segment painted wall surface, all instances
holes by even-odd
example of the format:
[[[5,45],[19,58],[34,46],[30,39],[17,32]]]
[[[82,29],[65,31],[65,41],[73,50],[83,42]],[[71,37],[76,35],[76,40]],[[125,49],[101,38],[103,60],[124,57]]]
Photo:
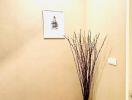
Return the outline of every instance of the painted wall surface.
[[[78,78],[74,64],[73,59],[68,43],[64,39],[60,39],[44,40],[42,32],[43,32],[42,25],[42,10],[55,10],[64,11],[65,15],[65,33],[70,34],[81,29],[85,29],[86,25],[93,33],[108,33],[110,42],[110,47],[112,50],[110,56],[116,57],[118,61],[118,66],[111,66],[107,65],[104,70],[102,78],[100,82],[98,91],[97,96],[97,100],[124,100],[125,96],[125,56],[124,52],[125,44],[125,0],[112,0],[108,1],[104,0],[87,0],[87,4],[84,0],[38,0],[15,0],[11,1],[7,0],[0,0],[0,49],[0,100],[82,100],[81,90]]]
[[[74,64],[72,55],[67,41],[63,39],[49,39],[43,40],[42,16],[42,10],[55,10],[64,11],[65,19],[65,33],[70,34],[75,31],[79,31],[80,28],[84,28],[85,26],[84,21],[85,23],[84,10],[84,1],[80,0],[23,0],[0,0],[0,100],[81,100],[82,98],[80,86],[76,72]]]
[[[100,33],[108,36],[108,44],[107,46],[109,49],[111,51],[109,56],[111,57],[115,57],[117,60],[117,66],[108,65],[108,64],[105,66],[103,72],[102,77],[99,83],[98,89],[97,91],[96,100],[125,100],[125,27],[126,21],[125,23],[126,10],[125,12],[126,6],[126,0],[87,0],[87,28],[91,30],[94,34]]]
[[[130,69],[129,74],[130,72],[129,77],[129,91],[131,96],[132,94],[132,1],[130,0],[130,8],[129,12],[130,14],[130,18],[129,16],[130,20],[129,22],[130,24],[129,23],[130,35],[129,33],[130,37],[129,39],[130,41],[129,45],[131,46],[129,46],[130,48],[129,52],[130,50],[129,54],[130,53],[129,59],[131,60],[129,60],[130,64],[129,71]],[[132,98],[130,99],[131,100]]]

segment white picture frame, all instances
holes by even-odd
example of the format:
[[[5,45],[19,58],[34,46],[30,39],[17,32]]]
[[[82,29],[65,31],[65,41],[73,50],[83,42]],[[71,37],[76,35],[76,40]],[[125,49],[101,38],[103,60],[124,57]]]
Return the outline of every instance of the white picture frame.
[[[48,10],[44,10],[42,11],[43,21],[43,37],[46,38],[64,38],[64,12],[62,11],[56,11]]]

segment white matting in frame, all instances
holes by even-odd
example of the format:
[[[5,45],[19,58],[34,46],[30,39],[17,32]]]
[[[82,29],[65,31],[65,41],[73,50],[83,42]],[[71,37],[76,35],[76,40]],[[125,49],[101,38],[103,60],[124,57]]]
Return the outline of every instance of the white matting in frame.
[[[43,15],[43,32],[44,38],[64,38],[64,12],[62,11],[56,11],[48,10],[44,10],[42,11]]]

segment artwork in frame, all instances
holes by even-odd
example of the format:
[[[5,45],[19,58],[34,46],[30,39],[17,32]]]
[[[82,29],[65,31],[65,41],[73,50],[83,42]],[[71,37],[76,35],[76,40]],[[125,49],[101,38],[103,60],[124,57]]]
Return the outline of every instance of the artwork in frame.
[[[64,12],[62,11],[56,11],[48,10],[44,10],[42,11],[43,17],[43,32],[44,38],[64,38]]]

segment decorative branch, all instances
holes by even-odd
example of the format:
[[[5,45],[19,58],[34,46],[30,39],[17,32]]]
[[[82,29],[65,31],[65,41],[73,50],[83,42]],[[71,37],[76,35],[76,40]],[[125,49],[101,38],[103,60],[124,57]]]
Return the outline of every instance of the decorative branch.
[[[93,87],[94,83],[94,79],[93,77],[95,76],[96,72],[97,71],[95,71],[98,66],[96,63],[99,58],[100,54],[100,52],[101,52],[105,42],[107,38],[105,35],[105,39],[104,37],[103,41],[100,47],[97,50],[97,46],[100,35],[100,33],[96,35],[95,36],[92,40],[92,38],[90,30],[86,36],[85,31],[82,35],[81,29],[79,35],[74,32],[73,36],[70,38],[71,37],[66,37],[65,35],[65,37],[68,41],[70,45],[70,46],[73,56],[75,62],[78,75],[81,87],[83,98],[83,100],[91,100],[89,99],[93,97],[90,97],[91,92],[94,86]]]

